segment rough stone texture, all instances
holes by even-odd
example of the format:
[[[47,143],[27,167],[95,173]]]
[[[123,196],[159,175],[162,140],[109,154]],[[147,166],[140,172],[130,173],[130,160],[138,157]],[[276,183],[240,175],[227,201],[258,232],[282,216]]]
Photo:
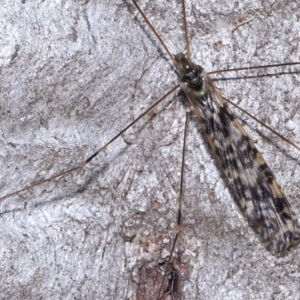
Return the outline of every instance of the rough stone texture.
[[[0,299],[149,299],[159,283],[161,270],[157,263],[165,262],[174,235],[180,168],[180,158],[185,107],[173,96],[156,110],[153,119],[146,118],[106,150],[86,169],[54,182],[43,185],[0,202]],[[79,163],[116,134],[132,119],[175,85],[176,78],[168,58],[129,1],[41,1],[15,1],[3,0],[0,12],[0,62],[1,68],[0,99],[0,190],[3,195]],[[195,122],[191,121],[188,139],[183,218],[183,232],[177,246],[176,257],[180,253],[181,260],[176,267],[180,275],[180,289],[184,299],[299,299],[300,255],[299,247],[281,257],[276,257],[265,249],[240,214],[215,165],[195,128]],[[209,71],[223,68],[299,61],[299,47],[300,9],[297,1],[228,1],[194,0],[187,3],[193,59]],[[286,67],[278,69],[225,74],[226,80],[216,82],[224,94],[296,143],[300,144],[299,117],[300,77],[292,72],[298,69]],[[276,175],[295,211],[299,217],[299,153],[253,121],[241,116],[242,120]],[[180,6],[176,1],[139,1],[173,54],[184,50]],[[256,10],[258,18],[231,34],[232,27],[249,7]]]

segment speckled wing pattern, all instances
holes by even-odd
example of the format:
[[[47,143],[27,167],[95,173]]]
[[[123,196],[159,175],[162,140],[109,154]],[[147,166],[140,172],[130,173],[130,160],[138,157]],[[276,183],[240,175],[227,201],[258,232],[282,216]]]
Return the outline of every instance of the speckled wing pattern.
[[[299,226],[291,210],[290,205],[277,182],[273,174],[252,141],[227,106],[220,93],[202,67],[195,65],[182,54],[177,54],[174,59],[177,61],[181,79],[181,86],[201,123],[203,133],[219,164],[226,176],[230,187],[236,199],[238,205],[244,214],[252,228],[259,233],[262,241],[269,250],[276,252],[282,252],[288,249],[299,241],[300,235]]]

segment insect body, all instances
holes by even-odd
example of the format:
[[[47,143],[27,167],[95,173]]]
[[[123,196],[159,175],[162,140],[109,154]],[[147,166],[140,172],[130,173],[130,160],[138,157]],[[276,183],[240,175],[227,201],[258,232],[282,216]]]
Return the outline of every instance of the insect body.
[[[239,206],[251,225],[260,235],[266,247],[276,252],[280,252],[285,250],[299,241],[299,227],[291,211],[291,207],[276,181],[273,174],[249,137],[227,106],[220,93],[206,73],[203,68],[194,64],[182,54],[174,56],[180,72],[181,83],[180,85],[200,122],[203,130],[204,135],[220,166],[224,170],[228,182],[235,196]]]

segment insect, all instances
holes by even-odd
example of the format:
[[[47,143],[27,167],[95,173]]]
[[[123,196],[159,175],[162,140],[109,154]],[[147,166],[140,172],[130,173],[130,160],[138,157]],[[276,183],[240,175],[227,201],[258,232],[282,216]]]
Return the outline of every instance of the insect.
[[[53,280],[54,284],[50,289],[58,293],[68,286],[68,280],[72,281],[76,287],[90,287],[90,278],[96,278],[99,283],[97,288],[87,288],[97,295],[121,299],[126,299],[134,295],[134,290],[131,286],[127,288],[129,282],[137,280],[138,276],[134,267],[136,263],[150,263],[158,252],[155,248],[158,238],[171,240],[172,236],[163,236],[162,231],[157,235],[146,226],[154,222],[161,222],[161,227],[168,226],[170,218],[164,205],[152,201],[152,196],[147,189],[141,189],[141,195],[132,191],[140,191],[132,186],[130,191],[125,197],[113,190],[110,185],[113,181],[118,186],[128,187],[127,180],[123,181],[119,179],[115,180],[113,174],[121,174],[124,165],[129,167],[125,170],[130,170],[130,163],[126,164],[130,156],[126,157],[119,156],[119,152],[130,143],[130,138],[124,138],[127,142],[117,144],[94,166],[98,171],[90,171],[72,176],[70,181],[62,181],[44,186],[40,190],[29,191],[21,195],[21,199],[11,199],[2,204],[4,213],[2,222],[6,245],[10,245],[10,249],[18,249],[22,254],[22,245],[26,245],[29,252],[28,258],[33,257],[31,253],[40,253],[33,258],[37,263],[32,269],[31,279],[48,277],[49,270],[54,271]],[[293,267],[293,258],[288,262],[282,261],[281,269],[274,270],[273,266],[266,266],[264,263],[268,255],[258,246],[260,258],[249,258],[249,247],[259,244],[255,235],[251,235],[248,225],[242,220],[233,205],[228,209],[228,205],[232,200],[228,191],[223,192],[220,175],[215,173],[215,167],[204,147],[200,146],[199,152],[194,154],[191,142],[201,145],[197,137],[196,129],[190,128],[195,133],[190,136],[188,152],[192,154],[192,159],[187,157],[187,168],[191,169],[189,184],[194,184],[193,188],[186,187],[186,191],[192,191],[184,197],[187,209],[193,204],[193,209],[189,214],[188,210],[184,212],[186,222],[185,235],[188,239],[188,244],[180,243],[186,247],[182,260],[188,256],[195,269],[189,271],[189,280],[193,286],[197,280],[198,287],[190,298],[210,295],[211,299],[219,297],[234,290],[242,293],[250,279],[243,273],[250,270],[247,264],[243,270],[241,266],[247,257],[250,265],[261,262],[264,268],[260,274],[259,281],[254,284],[263,295],[270,295],[272,290],[267,283],[269,279],[268,271],[272,271],[274,278],[284,270],[292,274]],[[30,157],[26,162],[22,160],[13,165],[13,173],[17,175],[19,170],[22,177],[26,174],[26,164],[32,165],[37,164],[37,170],[30,171],[41,176],[52,174],[61,169],[63,164],[68,164],[69,151],[63,149],[68,145],[76,157],[76,148],[83,158],[88,150],[98,147],[100,139],[107,140],[112,121],[108,122],[106,113],[92,112],[99,116],[96,121],[87,120],[85,113],[90,105],[97,110],[95,103],[103,99],[114,99],[109,102],[109,110],[113,115],[118,114],[118,120],[131,115],[130,107],[124,108],[123,102],[127,103],[129,99],[136,99],[134,115],[139,113],[140,99],[150,99],[146,95],[153,93],[152,97],[156,98],[153,88],[157,89],[157,95],[160,95],[159,85],[162,79],[156,79],[150,86],[142,81],[150,77],[151,68],[157,61],[157,57],[153,53],[157,50],[150,41],[148,56],[152,57],[148,65],[142,68],[143,72],[136,73],[134,83],[124,85],[115,79],[109,89],[108,84],[112,79],[112,74],[117,73],[119,79],[125,76],[128,71],[125,67],[137,68],[137,65],[126,64],[121,58],[118,64],[125,65],[124,69],[115,70],[112,65],[105,67],[105,53],[101,61],[102,79],[99,83],[102,97],[93,95],[85,96],[83,92],[78,91],[77,95],[83,93],[82,97],[70,98],[65,106],[68,108],[67,117],[72,120],[75,115],[75,129],[69,133],[67,123],[61,128],[57,129],[53,137],[49,138],[49,128],[53,129],[51,117],[40,117],[29,125],[31,115],[23,113],[26,117],[22,122],[23,127],[30,128],[33,124],[38,123],[44,136],[38,136],[38,146],[27,150],[31,153],[24,156]],[[123,33],[124,23],[135,25],[135,36],[140,35],[144,43],[150,39],[131,19],[132,15],[128,13],[128,19],[121,24],[119,30]],[[106,52],[111,56],[114,50],[120,54],[141,52],[142,45],[137,50],[128,43],[119,53],[114,43]],[[87,128],[99,127],[101,138],[97,131],[86,133],[92,135],[88,146],[80,145],[83,141],[81,127],[87,132]],[[148,219],[144,218],[145,210],[153,204],[159,206],[161,216],[152,218],[148,214]],[[65,86],[59,84],[62,78],[60,77],[52,91],[52,98],[57,97],[60,92],[64,91]],[[16,145],[17,139],[13,139],[8,143],[11,156],[13,150],[18,151],[20,146]],[[118,8],[124,14],[128,9],[126,5],[120,6],[116,5],[106,7],[106,11]],[[204,36],[201,44],[197,42],[196,47],[203,45],[203,53],[210,54],[211,44],[203,44]],[[138,256],[141,250],[137,241],[144,242],[147,238],[148,242],[147,247],[142,242],[145,252]],[[225,281],[234,283],[225,293],[222,289]],[[47,157],[46,161],[35,158],[36,151]],[[51,116],[51,105],[53,101],[48,95],[48,109]],[[83,299],[85,292],[83,288],[76,293]],[[163,8],[155,6],[152,12],[162,12]],[[200,170],[202,171],[198,177],[198,182],[192,175]],[[36,283],[27,282],[28,292]],[[62,144],[63,138],[69,134],[68,143]],[[83,125],[78,124],[76,116],[84,120]],[[227,209],[236,213],[229,219]],[[169,246],[167,241],[162,250],[168,252]],[[84,249],[81,256],[85,258],[78,261],[77,256],[81,257],[79,249]],[[230,83],[224,87],[233,94]],[[157,65],[165,71],[167,63]],[[55,157],[55,162],[46,162],[49,157]],[[284,281],[292,291],[290,283],[291,277],[287,276],[290,281]],[[151,148],[135,142],[139,146],[147,150]],[[74,81],[81,87],[80,76]],[[278,91],[268,91],[268,94],[273,93],[278,97]],[[171,162],[174,158],[174,164],[180,160],[175,157],[171,157]],[[216,63],[222,65],[221,59],[224,51]],[[191,166],[197,162],[198,168],[194,170]],[[20,181],[14,180],[13,184],[23,185]],[[169,79],[163,84],[171,84],[173,79]],[[120,93],[125,87],[127,91],[120,97]],[[15,266],[19,273],[25,269]],[[258,80],[264,87],[264,78]],[[164,140],[166,145],[168,137],[165,133]],[[146,170],[142,169],[140,173],[145,176]],[[64,269],[62,276],[57,270]],[[179,141],[174,133],[174,142]],[[254,94],[256,88],[252,86],[251,90]],[[153,180],[159,176],[145,178]],[[201,215],[197,219],[192,213]],[[246,84],[242,81],[242,86],[246,89]],[[134,200],[139,195],[140,202]],[[156,148],[156,153],[161,154],[160,150]],[[254,266],[255,274],[259,267]],[[122,41],[128,39],[121,35]],[[28,202],[25,210],[24,201]],[[194,207],[196,200],[199,206]],[[28,143],[32,143],[32,139],[28,139]],[[67,109],[57,109],[63,112]],[[123,167],[117,167],[120,162]],[[15,188],[10,184],[9,189]],[[269,289],[265,292],[266,284]],[[148,129],[150,137],[152,131]],[[204,156],[200,161],[200,154]],[[69,260],[68,267],[64,267]],[[33,127],[32,132],[37,134]],[[206,69],[210,67],[205,63]],[[239,238],[241,232],[245,233]],[[259,90],[259,95],[264,94]],[[271,94],[271,99],[276,98]],[[44,109],[39,109],[41,114]],[[172,129],[172,124],[167,125]],[[161,196],[161,201],[166,198]],[[11,218],[8,222],[5,218]],[[215,38],[216,43],[220,40]],[[217,276],[216,270],[220,271]],[[26,138],[23,133],[22,138]],[[40,266],[45,266],[43,270]],[[153,169],[151,174],[155,173]]]

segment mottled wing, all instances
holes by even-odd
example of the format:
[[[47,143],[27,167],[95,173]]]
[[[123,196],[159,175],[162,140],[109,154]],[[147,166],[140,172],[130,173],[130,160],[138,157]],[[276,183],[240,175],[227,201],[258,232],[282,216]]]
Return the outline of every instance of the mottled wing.
[[[220,93],[206,73],[202,71],[203,82],[204,86],[201,95],[192,90],[186,83],[182,82],[181,86],[188,98],[201,123],[204,134],[228,180],[229,185],[235,196],[236,201],[251,225],[260,235],[267,248],[276,252],[281,252],[287,249],[299,239],[299,228],[295,219],[291,211],[290,205],[278,184],[273,174],[252,141],[227,106]]]

